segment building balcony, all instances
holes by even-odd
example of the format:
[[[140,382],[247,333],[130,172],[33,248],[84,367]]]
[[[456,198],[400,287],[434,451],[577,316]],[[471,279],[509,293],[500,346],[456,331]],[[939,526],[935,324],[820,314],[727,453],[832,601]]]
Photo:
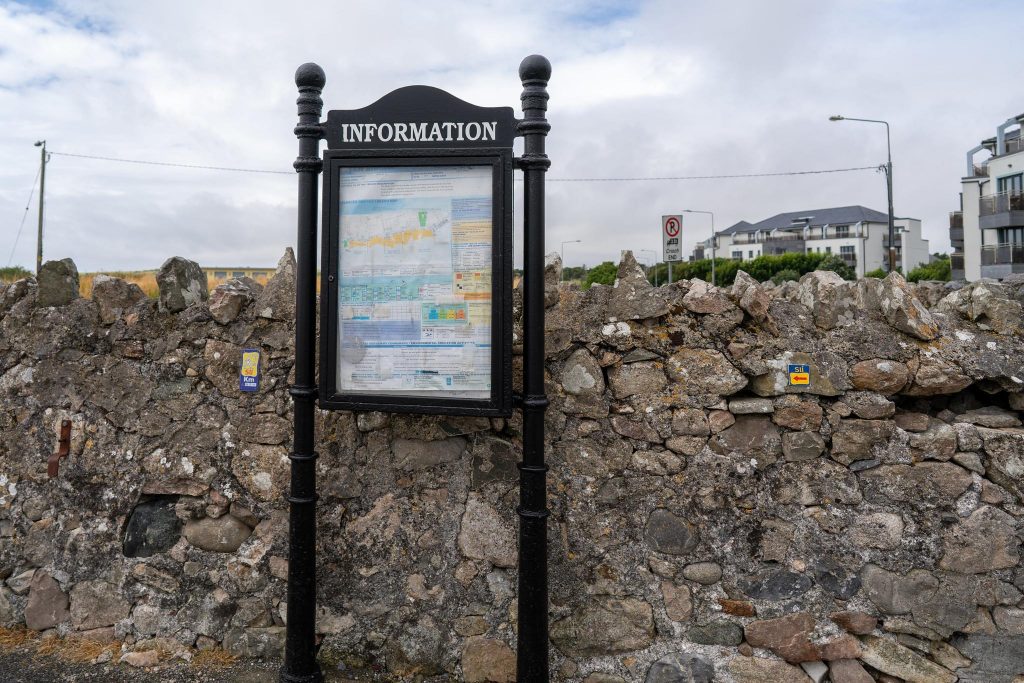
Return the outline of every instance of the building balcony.
[[[805,240],[798,237],[794,238],[787,237],[785,238],[769,238],[764,240],[762,252],[766,254],[778,255],[788,253],[803,253],[806,251]]]
[[[954,211],[949,213],[949,229],[963,229],[963,216],[962,211]]]
[[[1002,278],[1014,273],[1024,273],[1024,244],[1000,244],[981,247],[981,273],[982,277]]]
[[[979,228],[984,229],[991,229],[1009,227],[1024,226],[1024,193],[1017,191],[984,196],[980,200],[980,209]]]
[[[980,178],[989,177],[989,168],[987,163],[983,163],[981,164],[974,164],[972,170],[972,174],[970,177]]]
[[[951,270],[951,280],[962,280],[966,279],[964,261],[964,256],[962,252],[955,251],[950,254]]]

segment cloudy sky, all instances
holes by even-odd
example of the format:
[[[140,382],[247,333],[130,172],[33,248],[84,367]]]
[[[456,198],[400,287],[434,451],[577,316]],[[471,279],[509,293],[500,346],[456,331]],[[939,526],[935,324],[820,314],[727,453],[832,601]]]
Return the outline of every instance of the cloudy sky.
[[[929,0],[813,0],[488,2],[306,0],[302,2],[83,0],[0,2],[0,264],[34,265],[36,212],[34,200],[16,247],[14,242],[40,159],[34,141],[45,138],[53,155],[46,174],[46,258],[73,257],[81,271],[154,268],[170,255],[183,255],[209,265],[269,265],[295,240],[295,177],[118,163],[61,156],[58,152],[176,163],[288,171],[296,153],[294,69],[315,60],[327,71],[326,108],[361,108],[398,86],[435,85],[477,105],[519,107],[518,63],[529,53],[542,53],[553,63],[550,108],[548,250],[564,247],[569,266],[617,258],[621,249],[660,250],[659,216],[688,208],[714,211],[718,228],[783,212],[856,204],[885,211],[885,178],[875,171],[723,180],[571,182],[567,179],[763,173],[870,166],[885,162],[884,126],[827,121],[831,113],[891,122],[896,214],[922,218],[933,251],[948,251],[947,212],[956,209],[965,153],[1009,117],[1022,112],[1019,2]],[[709,217],[691,214],[684,222],[684,253],[709,233]]]

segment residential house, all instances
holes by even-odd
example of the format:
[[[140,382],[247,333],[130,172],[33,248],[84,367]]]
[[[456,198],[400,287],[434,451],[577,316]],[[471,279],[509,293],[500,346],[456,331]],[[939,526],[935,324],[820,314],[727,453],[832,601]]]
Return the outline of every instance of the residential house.
[[[1012,273],[1024,273],[1024,143],[1021,136],[1021,125],[1024,119],[1023,113],[1008,120],[996,127],[996,135],[983,141],[966,153],[966,175],[961,179],[960,210],[950,213],[950,237],[953,247],[951,258],[954,279],[976,280],[982,277],[1002,278]],[[975,157],[986,150],[991,156],[977,163]]]
[[[744,260],[768,254],[799,253],[818,253],[835,254],[852,266],[858,277],[879,268],[888,269],[888,214],[857,205],[782,213],[755,223],[743,221],[717,233],[716,256]],[[921,237],[921,220],[913,218],[896,218],[894,222],[896,263],[905,272],[930,260],[928,241]],[[710,257],[710,238],[697,245],[693,258]]]

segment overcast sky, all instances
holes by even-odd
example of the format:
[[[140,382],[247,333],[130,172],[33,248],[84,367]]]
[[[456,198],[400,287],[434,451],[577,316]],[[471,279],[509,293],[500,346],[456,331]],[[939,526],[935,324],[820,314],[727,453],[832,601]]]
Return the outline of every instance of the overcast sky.
[[[542,53],[552,61],[547,250],[564,246],[567,265],[616,260],[621,249],[660,251],[659,217],[688,208],[714,211],[719,230],[741,219],[754,222],[782,212],[857,204],[886,211],[885,177],[875,171],[733,180],[560,182],[556,179],[763,173],[870,166],[885,162],[885,127],[827,120],[831,113],[891,122],[896,214],[921,218],[933,251],[948,251],[948,212],[957,208],[965,152],[1023,109],[1020,2],[755,0],[635,2],[508,2],[200,1],[76,0],[0,2],[0,266],[7,264],[40,159],[34,141],[46,138],[50,151],[166,162],[288,171],[296,154],[294,68],[313,60],[326,70],[325,109],[361,108],[393,89],[413,83],[437,86],[478,105],[519,107],[518,63],[529,53]],[[170,255],[184,255],[207,265],[272,265],[295,238],[295,176],[235,173],[94,161],[54,154],[46,175],[46,259],[72,257],[82,271],[155,268]],[[36,212],[34,199],[12,261],[30,268],[34,265]],[[690,214],[684,221],[684,254],[710,233],[709,217]]]

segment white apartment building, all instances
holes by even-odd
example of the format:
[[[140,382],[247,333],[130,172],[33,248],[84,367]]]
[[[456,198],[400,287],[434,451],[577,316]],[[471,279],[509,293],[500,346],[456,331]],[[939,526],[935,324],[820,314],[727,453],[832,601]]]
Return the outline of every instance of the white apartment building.
[[[966,176],[961,179],[960,210],[950,213],[950,239],[954,249],[951,259],[954,279],[976,280],[982,277],[1002,278],[1012,273],[1024,273],[1024,143],[1021,136],[1021,127],[1024,117],[1023,113],[997,126],[995,137],[984,140],[968,152],[966,158]],[[979,163],[974,160],[977,154],[987,151],[991,156]]]
[[[828,253],[837,255],[853,267],[858,277],[879,268],[888,269],[888,214],[857,205],[785,213],[754,223],[742,221],[717,234],[716,256],[744,260],[768,254],[797,253]],[[928,243],[921,235],[921,220],[912,218],[896,218],[894,222],[896,263],[905,273],[930,259]],[[710,257],[710,239],[696,246],[694,259]]]

